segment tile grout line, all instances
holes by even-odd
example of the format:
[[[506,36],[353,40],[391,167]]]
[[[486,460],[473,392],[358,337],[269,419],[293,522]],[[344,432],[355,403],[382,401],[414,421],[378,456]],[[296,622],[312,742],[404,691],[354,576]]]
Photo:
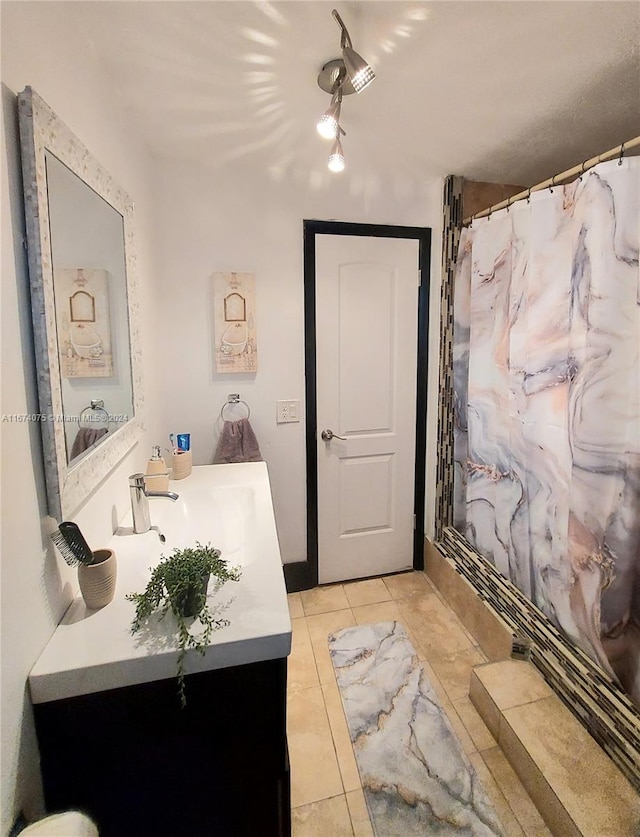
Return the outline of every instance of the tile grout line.
[[[305,624],[309,637],[309,644],[311,648],[313,662],[316,673],[317,680],[319,685],[321,685],[320,676],[320,672],[317,661],[309,628],[307,618],[305,615]]]
[[[348,792],[346,788],[340,760],[338,753],[337,744],[334,729],[328,709],[325,693],[323,686],[327,684],[320,683],[321,692],[323,699],[323,703],[328,722],[332,740],[333,747],[343,790],[343,794],[349,818],[349,821],[352,833],[352,837],[355,837],[355,830],[351,810],[348,803],[347,796]],[[339,693],[339,689],[334,669],[334,681]],[[361,779],[360,774],[358,769],[358,778],[360,785],[360,790],[362,790]],[[317,668],[317,662],[315,659],[315,650],[311,642],[315,663]],[[344,708],[340,697],[340,704],[344,716]],[[352,609],[350,606],[349,610],[354,620]],[[351,740],[349,735],[349,742],[352,746]],[[329,611],[333,613],[339,611]]]
[[[325,694],[321,683],[320,687],[323,701],[323,705],[329,728],[332,744],[341,784],[343,794],[345,797],[345,804],[346,802],[346,790],[339,759],[333,728],[327,706]]]
[[[353,756],[358,778],[359,788],[362,789],[362,780],[361,776],[350,735],[347,718],[345,713],[339,686],[336,678],[335,683],[338,694],[340,707],[344,721],[351,752]],[[334,747],[338,761],[338,765],[342,778],[342,770],[337,750],[337,742],[334,733],[334,728],[329,715],[329,723],[332,736],[334,743]],[[343,787],[345,794],[349,792],[347,790],[343,780]],[[322,689],[324,701],[326,706],[326,698],[324,693],[324,689]]]
[[[507,796],[503,791],[489,767],[486,763],[480,752],[476,751],[473,755],[478,756],[488,773],[490,779],[496,787],[493,792],[498,794],[499,799],[509,813],[511,814],[520,834],[526,837],[525,831],[510,805]],[[493,799],[485,783],[485,779],[481,776],[472,759],[469,757],[475,770],[479,780],[491,802],[504,829],[507,835],[510,831],[501,816],[495,799]]]
[[[310,686],[306,686],[297,688],[290,688],[288,677],[287,675],[287,696],[296,692],[303,691],[316,685],[320,685],[320,680],[319,673],[312,644],[306,617],[296,617],[296,619],[303,619],[309,642],[309,646],[311,647],[314,669],[316,673],[317,683]]]
[[[351,837],[355,837],[355,831],[351,814],[347,798],[347,793],[343,792],[342,794],[338,794],[331,796],[309,803],[305,803],[291,808],[292,813],[306,807],[313,805],[317,805],[335,799],[344,798],[345,805],[346,807],[352,834]]]
[[[525,743],[502,713],[499,720],[499,741],[502,737],[501,732],[503,724],[507,726],[530,761],[533,768],[533,774],[535,778],[539,778],[547,793],[555,798],[567,818],[575,828],[577,833],[581,833],[580,829],[576,823],[574,818],[556,793],[546,774],[537,764],[528,750]],[[518,778],[520,778],[513,763],[512,766]],[[520,781],[528,794],[528,792],[521,779]],[[499,747],[501,745],[498,740]]]
[[[346,789],[341,764],[339,759],[333,725],[329,713],[325,695],[324,684],[320,682],[321,693],[323,698],[323,703],[327,717],[337,764],[348,814],[353,837],[355,837],[355,829],[351,810],[348,803],[347,796],[348,791]],[[359,789],[364,793],[362,786],[360,773],[356,763],[356,768],[358,773]],[[311,641],[311,646],[317,670],[318,668],[314,644]],[[352,621],[355,622],[355,617],[353,613],[353,609],[350,605],[348,609]],[[339,688],[335,674],[335,670],[333,670],[334,682],[339,693]],[[340,696],[340,704],[344,716],[344,707]],[[346,609],[341,609],[338,611],[327,611],[330,613],[337,612],[341,612]],[[365,803],[365,809],[370,822],[368,810]],[[349,735],[349,742],[353,750],[353,746]]]
[[[486,747],[481,748],[476,746],[476,750],[479,752],[486,750],[491,749],[498,744],[493,735],[471,701],[468,695],[465,697],[456,699],[456,701],[450,700],[469,736],[475,744],[477,743],[469,728],[465,723],[457,708],[456,703],[460,703],[462,701],[468,701],[470,705],[478,716],[479,719],[484,729],[491,737],[493,743]]]
[[[302,595],[303,592],[311,592],[309,591],[301,591],[301,602],[303,610],[305,616],[321,615],[326,612],[337,612],[333,610],[325,611],[319,613],[307,614],[306,609],[304,605],[304,598]],[[344,593],[343,583],[332,585],[326,585],[326,589],[340,589]],[[318,585],[320,586],[311,589],[311,591],[321,589],[324,585]],[[346,593],[345,596],[346,599]]]
[[[490,748],[480,753],[482,759],[490,773],[494,781],[504,797],[509,808],[526,837],[527,831],[525,824],[521,819],[516,808],[512,806],[506,787],[503,788],[502,782],[493,770],[484,757],[484,752],[489,752],[489,749],[498,749],[506,759],[500,745],[496,742],[496,748]],[[540,817],[540,822],[535,828],[539,828],[546,825],[542,816],[528,794],[525,787],[522,786],[525,794]],[[520,782],[520,779],[514,771],[517,780]]]
[[[352,837],[355,837],[355,828],[352,814],[347,797],[347,793],[345,790],[345,800],[347,807],[352,834]]]

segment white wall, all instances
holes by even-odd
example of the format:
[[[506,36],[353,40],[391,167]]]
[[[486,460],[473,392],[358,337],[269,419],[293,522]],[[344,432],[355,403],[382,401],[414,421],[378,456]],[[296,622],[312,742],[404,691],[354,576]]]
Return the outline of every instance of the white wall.
[[[350,168],[341,174],[311,178],[292,171],[278,180],[252,165],[250,159],[242,159],[218,169],[165,161],[158,172],[158,230],[159,254],[158,294],[162,302],[162,317],[157,326],[162,336],[162,350],[159,358],[163,377],[163,448],[169,432],[191,432],[195,464],[211,463],[221,423],[219,415],[228,393],[238,392],[251,407],[251,420],[269,468],[283,561],[306,560],[306,490],[304,400],[303,219],[319,219],[432,227],[432,312],[428,439],[427,534],[433,535],[433,499],[435,479],[435,425],[438,355],[437,319],[439,295],[442,182],[383,185],[372,195],[365,189],[366,172],[358,172],[357,152],[351,148]],[[254,272],[256,277],[258,371],[254,374],[216,374],[213,359],[213,330],[211,276],[216,271]],[[302,422],[276,425],[276,400],[300,398]],[[319,157],[323,150],[319,139]]]
[[[135,201],[146,392],[151,427],[158,413],[155,380],[154,332],[149,328],[155,296],[148,290],[154,276],[150,184],[147,157],[130,130],[89,43],[74,33],[70,17],[63,20],[54,4],[2,3],[2,93],[3,115],[2,148],[2,344],[2,415],[38,412],[33,354],[26,254],[23,248],[24,223],[15,95],[30,84],[61,117]],[[34,817],[41,805],[37,750],[26,683],[27,675],[69,603],[75,587],[75,573],[56,557],[41,529],[41,520],[47,514],[39,426],[13,422],[0,424],[2,448],[2,671],[1,834],[6,834],[20,809]],[[127,476],[145,464],[149,441],[139,444],[97,489],[89,502],[74,516],[90,543],[98,548],[112,533],[112,515],[122,517],[128,505]]]

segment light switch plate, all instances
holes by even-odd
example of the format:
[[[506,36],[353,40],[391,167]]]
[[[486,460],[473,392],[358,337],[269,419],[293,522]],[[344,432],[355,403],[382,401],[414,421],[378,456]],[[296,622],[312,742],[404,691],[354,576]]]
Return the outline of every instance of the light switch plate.
[[[294,399],[292,400],[277,400],[277,423],[300,422],[299,411],[299,399]]]

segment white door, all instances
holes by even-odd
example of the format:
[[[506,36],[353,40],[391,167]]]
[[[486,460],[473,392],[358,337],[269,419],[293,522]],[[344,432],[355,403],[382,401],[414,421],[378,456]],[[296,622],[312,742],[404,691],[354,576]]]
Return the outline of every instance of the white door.
[[[316,235],[316,337],[318,497],[318,571],[320,584],[388,573],[413,567],[415,457],[419,242],[415,240],[358,236]],[[336,435],[328,442],[320,434],[328,429]]]

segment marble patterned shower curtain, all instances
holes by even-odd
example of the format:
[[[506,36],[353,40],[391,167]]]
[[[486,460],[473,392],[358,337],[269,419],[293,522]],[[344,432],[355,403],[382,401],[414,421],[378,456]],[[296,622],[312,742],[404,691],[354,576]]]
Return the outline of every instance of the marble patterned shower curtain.
[[[640,157],[600,164],[571,184],[534,193],[530,199],[475,222],[461,236],[455,284],[454,395],[455,441],[454,526],[581,648],[621,683],[640,706],[640,276],[638,262],[640,215]]]

